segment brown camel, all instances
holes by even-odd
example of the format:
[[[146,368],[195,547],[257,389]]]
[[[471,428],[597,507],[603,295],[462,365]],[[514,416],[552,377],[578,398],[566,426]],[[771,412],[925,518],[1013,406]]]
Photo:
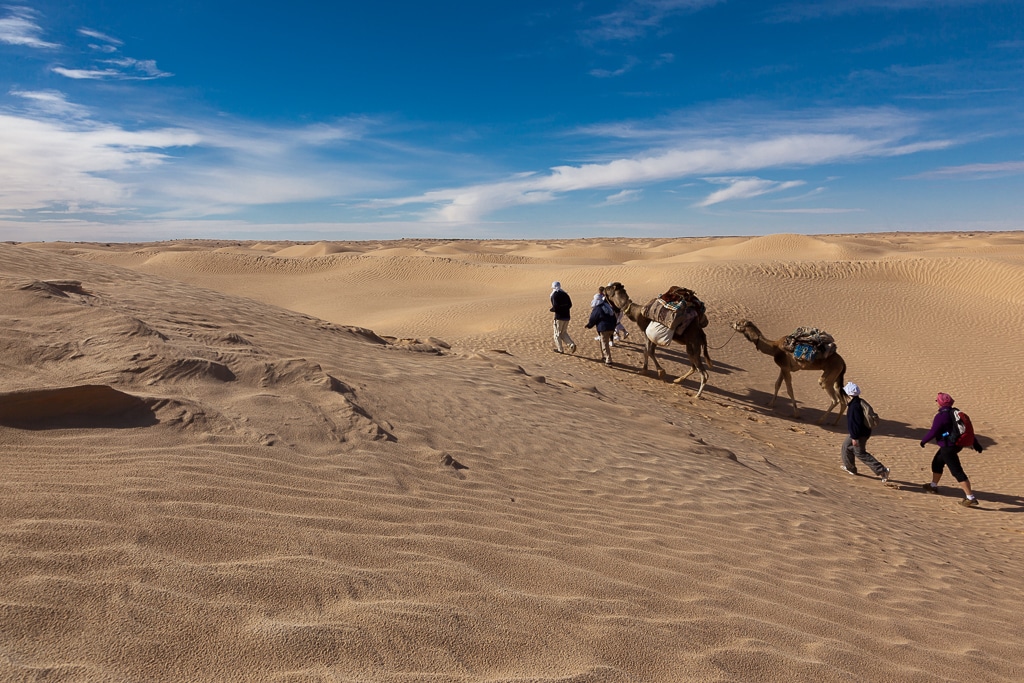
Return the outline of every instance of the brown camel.
[[[696,397],[700,397],[708,380],[709,374],[702,361],[701,356],[702,351],[709,367],[714,367],[707,348],[707,338],[703,328],[698,324],[697,320],[693,320],[683,329],[675,329],[673,339],[684,345],[692,368],[686,373],[673,381],[678,384],[698,370],[701,378]],[[647,337],[645,331],[651,320],[644,315],[645,307],[633,303],[622,284],[615,281],[605,287],[606,298],[638,325],[645,342],[643,368],[637,372],[646,374],[648,370],[648,360],[653,361],[659,377],[663,378],[665,374],[655,355],[656,345]]]
[[[793,418],[799,417],[797,405],[792,386],[792,373],[801,370],[822,370],[819,384],[829,395],[831,402],[827,410],[818,421],[820,425],[838,404],[839,411],[833,424],[838,422],[846,408],[847,397],[843,389],[846,366],[844,359],[837,353],[810,361],[797,359],[793,354],[784,348],[786,337],[775,340],[766,339],[755,325],[747,320],[740,320],[731,325],[735,330],[742,333],[762,353],[772,356],[775,363],[781,370],[775,384],[774,395],[767,407],[774,408],[781,384],[785,380],[786,387],[793,404]]]

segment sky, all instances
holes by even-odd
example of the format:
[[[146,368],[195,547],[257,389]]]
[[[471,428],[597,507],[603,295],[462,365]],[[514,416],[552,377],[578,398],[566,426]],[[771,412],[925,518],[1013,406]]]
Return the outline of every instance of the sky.
[[[430,238],[553,238],[1024,229],[1024,3],[1020,0],[691,0],[355,2],[183,0],[172,2],[44,0],[0,4],[0,240],[144,241],[184,238],[283,240]]]

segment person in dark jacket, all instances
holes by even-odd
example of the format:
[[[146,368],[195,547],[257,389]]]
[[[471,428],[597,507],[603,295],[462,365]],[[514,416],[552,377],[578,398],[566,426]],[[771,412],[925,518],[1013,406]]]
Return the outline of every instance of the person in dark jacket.
[[[555,351],[562,354],[566,346],[571,353],[576,353],[576,345],[567,332],[572,304],[571,297],[563,290],[559,281],[554,281],[552,285],[552,291],[550,296],[551,306],[550,311],[554,313],[553,332]]]
[[[936,398],[939,409],[933,420],[931,428],[920,442],[922,448],[934,438],[939,447],[931,463],[932,481],[923,485],[925,492],[936,493],[943,471],[943,466],[947,467],[967,496],[960,504],[972,508],[979,504],[971,486],[970,481],[963,469],[958,455],[963,447],[955,444],[960,435],[952,409],[954,400],[949,394],[939,392]],[[976,437],[971,447],[980,454],[983,449]]]
[[[602,300],[593,306],[586,328],[590,329],[597,326],[603,359],[606,365],[612,365],[611,357],[612,339],[617,322],[617,317],[613,307],[606,301]]]
[[[841,469],[853,475],[857,475],[857,467],[853,457],[855,457],[867,466],[885,483],[888,479],[890,470],[883,465],[866,450],[866,444],[872,433],[865,420],[864,403],[860,397],[861,391],[858,385],[850,381],[844,386],[844,391],[850,398],[847,408],[847,420],[848,434],[843,443],[841,454],[842,464]]]

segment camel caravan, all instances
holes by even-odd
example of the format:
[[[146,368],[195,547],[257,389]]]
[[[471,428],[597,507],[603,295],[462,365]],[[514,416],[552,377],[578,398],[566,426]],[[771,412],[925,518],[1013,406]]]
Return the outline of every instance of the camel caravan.
[[[680,384],[696,371],[701,378],[695,397],[700,398],[709,378],[708,368],[713,368],[705,329],[708,324],[705,305],[692,290],[674,286],[660,296],[643,304],[634,303],[621,282],[613,282],[602,288],[606,300],[638,326],[642,335],[643,363],[637,372],[646,375],[651,362],[661,379],[666,375],[656,356],[657,347],[667,347],[674,341],[683,345],[691,368],[672,382]],[[829,397],[831,403],[817,423],[821,423],[838,407],[833,424],[837,424],[846,409],[848,398],[844,390],[846,363],[837,351],[834,337],[816,328],[799,328],[789,335],[774,340],[766,338],[754,323],[748,320],[738,320],[730,326],[755,345],[758,351],[771,357],[780,370],[768,408],[774,408],[783,381],[793,405],[793,418],[800,418],[792,384],[792,373],[801,370],[821,371],[819,384]]]

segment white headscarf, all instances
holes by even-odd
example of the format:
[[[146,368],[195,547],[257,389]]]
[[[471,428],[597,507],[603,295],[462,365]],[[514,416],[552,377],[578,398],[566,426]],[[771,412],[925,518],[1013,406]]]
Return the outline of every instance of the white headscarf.
[[[843,389],[845,393],[849,396],[855,397],[860,395],[861,391],[858,385],[852,382],[848,382]]]
[[[552,290],[555,291],[561,290],[561,283],[558,281],[554,281],[551,286],[552,286]]]

